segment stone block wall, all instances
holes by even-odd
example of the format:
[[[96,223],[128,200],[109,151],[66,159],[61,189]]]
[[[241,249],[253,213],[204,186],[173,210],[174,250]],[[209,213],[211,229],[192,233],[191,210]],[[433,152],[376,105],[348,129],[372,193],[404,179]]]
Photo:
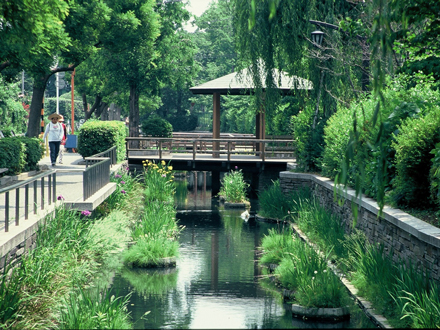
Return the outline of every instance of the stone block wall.
[[[28,253],[29,251],[35,247],[36,233],[27,238],[23,241],[19,243],[15,246],[9,251],[7,253],[0,257],[0,273],[3,273],[5,265],[9,265],[13,267],[20,262],[22,257]]]
[[[356,198],[354,189],[339,190],[337,194],[340,204],[334,197],[334,190],[335,184],[330,179],[311,174],[287,172],[280,172],[280,184],[284,193],[304,187],[310,188],[313,194],[326,209],[337,215],[342,219],[346,234],[353,230],[353,202],[358,206],[358,216],[355,227],[365,233],[371,243],[383,243],[387,254],[392,251],[393,261],[397,262],[400,260],[409,261],[424,271],[428,271],[431,278],[440,283],[440,228],[435,227],[398,209],[385,206],[382,215],[378,217],[379,207],[373,199],[363,196],[360,200]]]

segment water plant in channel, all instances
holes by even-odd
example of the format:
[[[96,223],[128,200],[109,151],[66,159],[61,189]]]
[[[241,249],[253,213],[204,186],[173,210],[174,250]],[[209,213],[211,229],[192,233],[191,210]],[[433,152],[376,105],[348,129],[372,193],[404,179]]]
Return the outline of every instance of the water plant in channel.
[[[176,210],[173,202],[175,190],[173,180],[172,166],[167,166],[163,160],[159,165],[148,161],[143,161],[144,167],[144,189],[143,214],[139,219],[131,222],[132,241],[133,243],[128,250],[124,252],[124,264],[139,267],[154,267],[163,264],[165,258],[177,257],[178,253],[178,243],[177,239],[180,229],[176,221]]]
[[[440,301],[438,284],[429,280],[429,273],[425,269],[416,266],[407,261],[393,261],[393,256],[386,253],[383,244],[375,244],[369,241],[363,233],[353,228],[350,234],[344,234],[343,222],[341,218],[322,207],[315,198],[301,198],[298,202],[299,207],[297,214],[291,214],[291,221],[297,224],[298,228],[305,232],[308,238],[327,254],[347,276],[358,290],[359,294],[371,302],[376,310],[387,318],[391,325],[395,327],[413,327],[432,328],[438,326],[439,320]],[[283,269],[278,266],[277,271]]]
[[[226,202],[233,203],[245,203],[249,201],[246,194],[249,184],[245,182],[242,170],[235,167],[235,169],[225,174],[220,183],[221,185],[218,195],[224,198]]]
[[[132,324],[127,309],[127,305],[131,294],[121,297],[116,297],[110,294],[110,290],[106,289],[100,290],[101,289],[86,290],[80,288],[69,293],[63,302],[63,306],[60,311],[59,323],[58,328],[61,329],[132,329]]]
[[[359,290],[360,294],[364,296],[372,302],[374,307],[386,317],[394,327],[436,328],[440,323],[440,316],[438,312],[440,308],[439,285],[429,280],[429,274],[418,269],[409,262],[401,260],[397,262],[392,262],[392,256],[385,253],[383,244],[371,244],[363,233],[356,231],[347,237],[344,243],[348,251],[348,257],[346,261],[350,268],[350,279]]]
[[[345,288],[337,277],[328,267],[328,256],[320,256],[309,246],[304,242],[294,236],[291,230],[286,230],[280,233],[272,229],[263,239],[262,243],[263,255],[260,259],[260,264],[277,261],[278,266],[275,269],[274,274],[282,287],[294,292],[294,297],[295,303],[305,307],[330,308],[335,308],[346,306],[349,302],[349,298]]]
[[[301,198],[309,198],[310,194],[309,190],[304,189],[292,192],[286,194],[282,191],[279,180],[274,180],[271,185],[258,194],[259,207],[258,214],[263,217],[273,219],[284,220],[297,213],[298,203]]]
[[[173,170],[172,166],[167,165],[165,161],[161,161],[161,162],[157,164],[153,161],[146,160],[141,163],[143,163],[144,189],[144,196],[145,200],[155,200],[165,202],[173,203],[174,199],[175,187],[173,180],[174,179]]]

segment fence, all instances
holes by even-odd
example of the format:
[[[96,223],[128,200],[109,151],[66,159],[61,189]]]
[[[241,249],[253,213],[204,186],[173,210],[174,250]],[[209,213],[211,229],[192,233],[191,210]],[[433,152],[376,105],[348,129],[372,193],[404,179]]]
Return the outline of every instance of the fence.
[[[39,206],[44,211],[46,200],[48,205],[52,205],[52,202],[56,202],[56,170],[52,170],[34,176],[22,182],[17,183],[4,188],[0,189],[0,195],[5,194],[5,207],[4,211],[5,213],[4,228],[5,232],[9,232],[10,218],[10,201],[11,203],[10,193],[15,190],[15,225],[18,226],[20,219],[20,208],[24,208],[24,219],[27,220],[29,216],[29,192],[31,185],[33,188],[33,213],[36,214]],[[24,205],[20,205],[21,201],[21,197],[24,197]],[[46,188],[48,197],[45,201],[45,192]],[[45,178],[47,178],[47,186],[45,182]],[[38,187],[38,181],[40,181],[40,187]]]
[[[110,148],[103,152],[85,158],[86,164],[86,168],[83,174],[83,200],[86,200],[103,187],[110,182],[110,166],[117,164],[117,156],[116,145],[115,147]]]

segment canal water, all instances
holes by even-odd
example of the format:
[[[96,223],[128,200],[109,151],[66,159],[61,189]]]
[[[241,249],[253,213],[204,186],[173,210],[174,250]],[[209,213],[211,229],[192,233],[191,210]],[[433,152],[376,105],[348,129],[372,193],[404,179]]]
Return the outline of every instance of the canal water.
[[[178,210],[177,217],[179,224],[185,227],[180,236],[180,254],[175,268],[150,270],[125,268],[115,276],[112,289],[119,295],[125,295],[132,292],[129,307],[136,329],[280,329],[303,328],[369,328],[374,326],[356,306],[352,306],[353,314],[350,321],[335,323],[317,323],[294,319],[286,307],[280,294],[272,288],[270,281],[263,278],[262,270],[258,265],[259,248],[262,239],[271,227],[282,230],[282,225],[259,222],[252,216],[258,209],[257,201],[251,201],[251,217],[246,221],[240,215],[245,210],[225,210],[216,198],[211,196],[209,172],[191,172],[181,177],[176,177],[176,201]],[[146,311],[151,312],[143,317]]]

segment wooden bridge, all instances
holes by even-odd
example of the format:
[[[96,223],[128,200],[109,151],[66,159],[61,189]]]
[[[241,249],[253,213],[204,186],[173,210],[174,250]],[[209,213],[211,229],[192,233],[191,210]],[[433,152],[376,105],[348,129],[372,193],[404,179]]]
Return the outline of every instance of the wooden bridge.
[[[258,176],[264,171],[285,171],[288,163],[295,162],[294,148],[292,139],[281,138],[257,139],[251,135],[223,134],[220,139],[209,138],[209,134],[179,133],[170,138],[142,137],[135,138],[131,137],[126,138],[127,156],[128,165],[131,172],[140,172],[142,168],[142,161],[147,160],[158,162],[163,161],[172,165],[174,170],[189,171],[211,171],[213,176],[213,191],[217,190],[217,180],[219,183],[220,172],[226,172],[232,169],[238,168],[253,174],[253,185],[258,185]]]

